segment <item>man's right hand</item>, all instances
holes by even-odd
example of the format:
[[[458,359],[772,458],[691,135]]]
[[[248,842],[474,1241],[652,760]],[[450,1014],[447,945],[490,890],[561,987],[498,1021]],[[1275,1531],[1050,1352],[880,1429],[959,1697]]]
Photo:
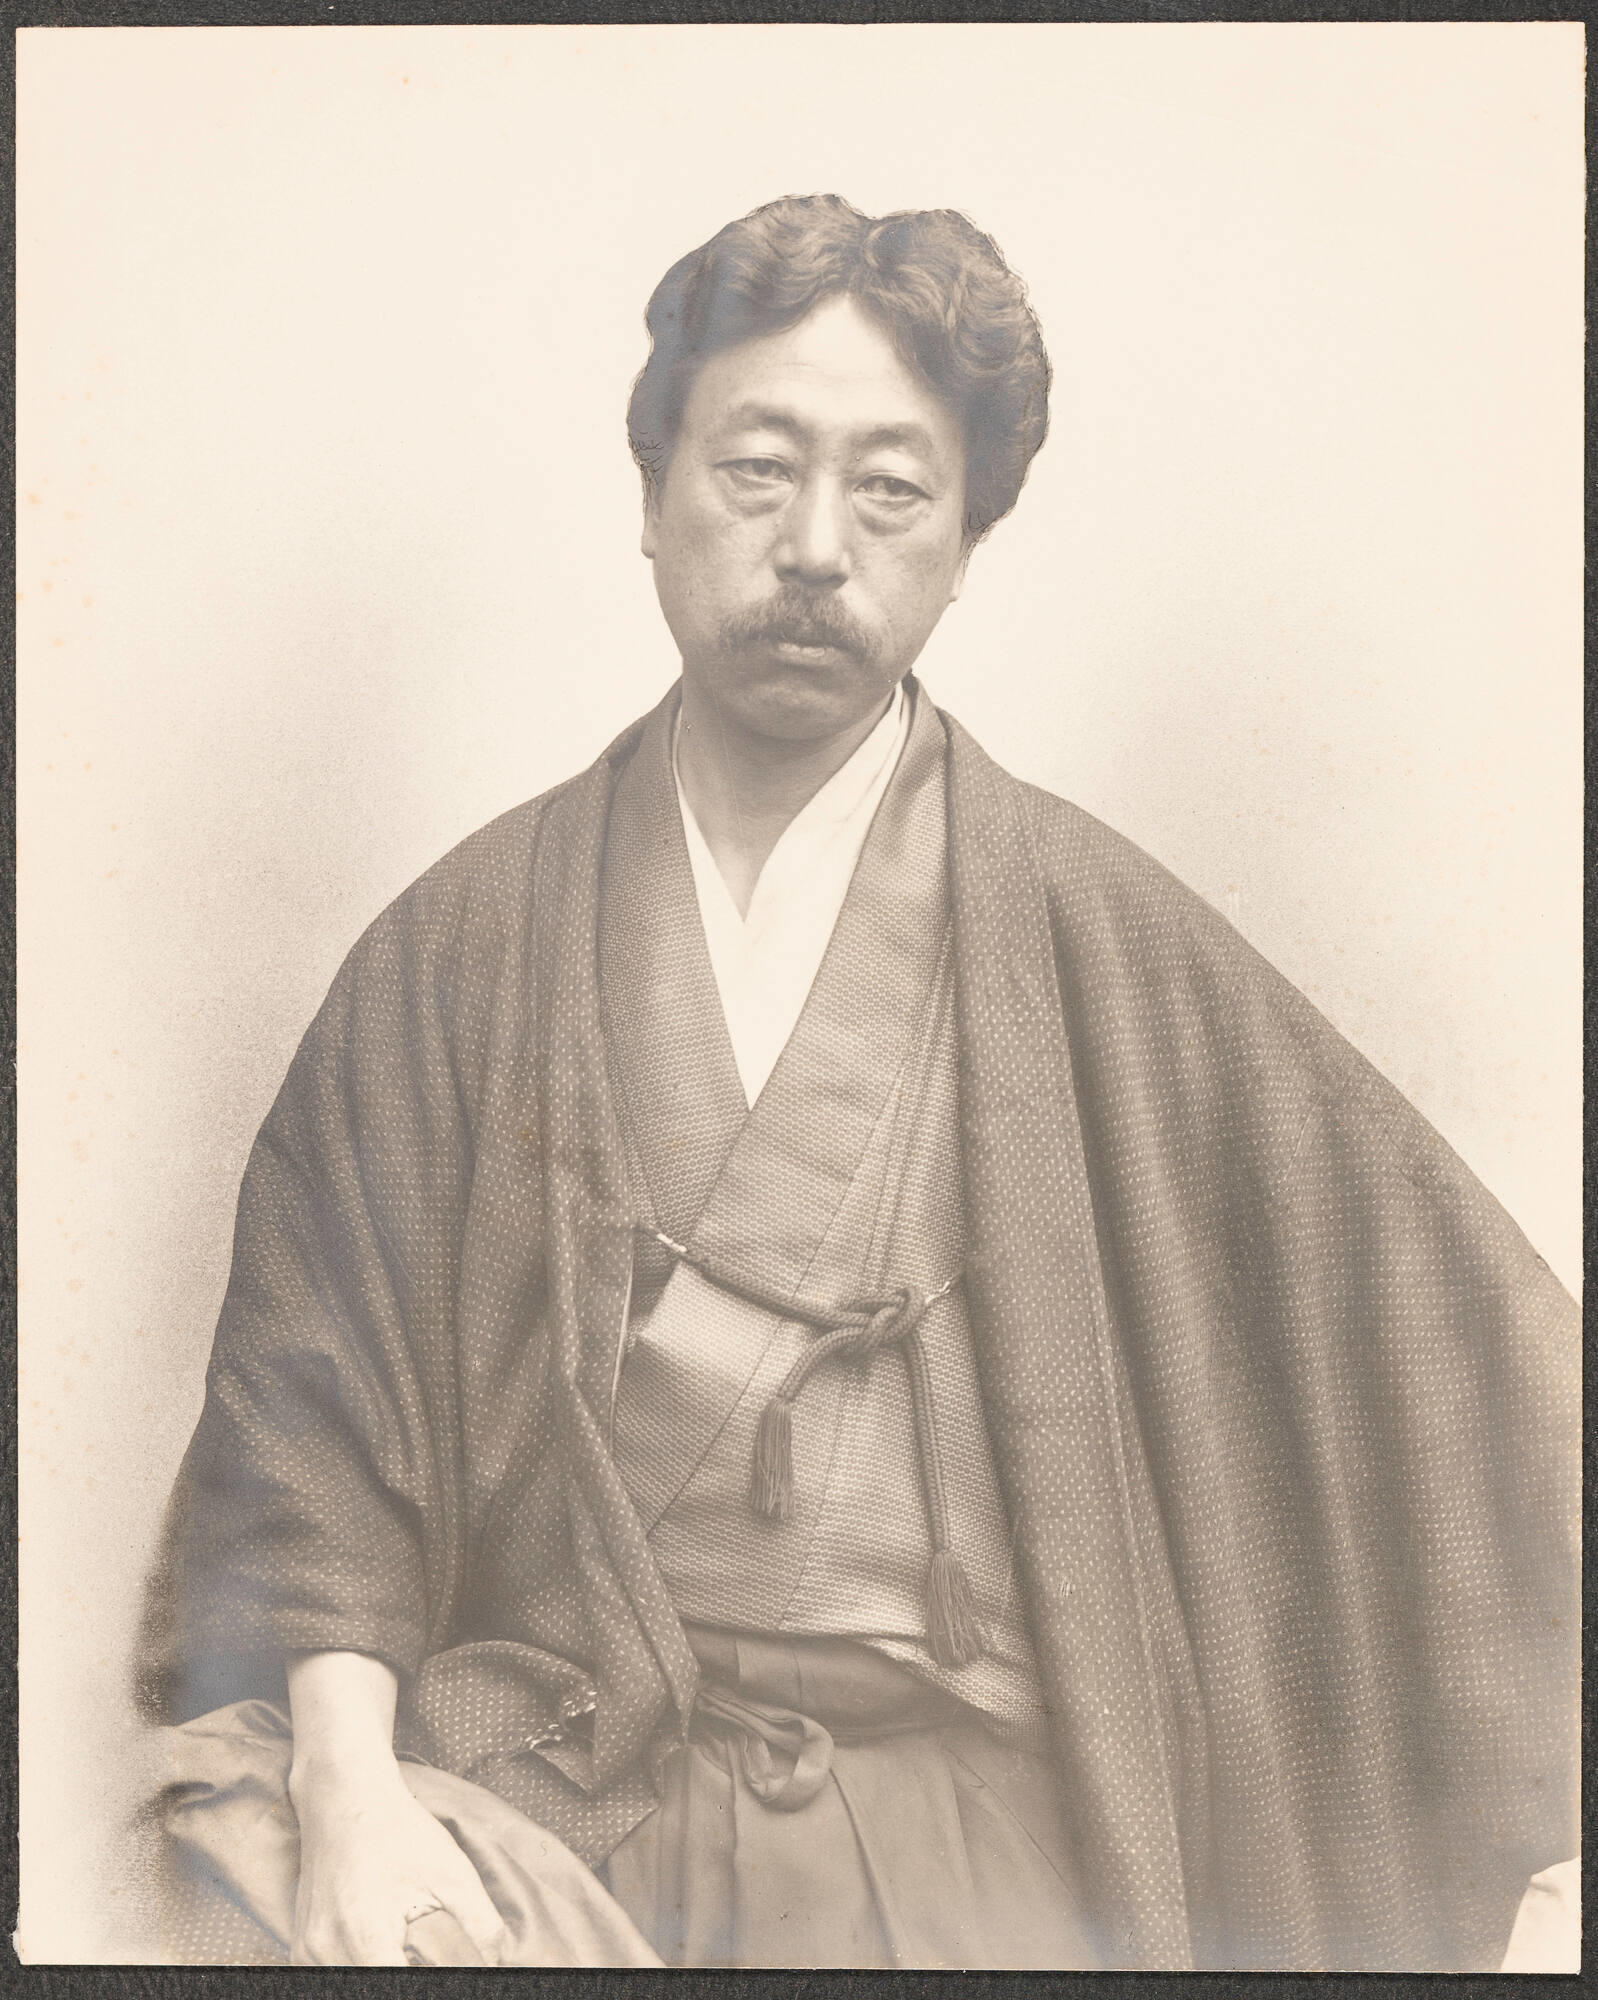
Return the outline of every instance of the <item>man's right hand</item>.
[[[393,1670],[376,1658],[350,1651],[291,1654],[286,1666],[295,1745],[288,1789],[300,1826],[301,1853],[291,1960],[294,1964],[404,1965],[407,1927],[425,1912],[443,1909],[428,1925],[435,1960],[470,1962],[470,1949],[447,1950],[450,1918],[486,1963],[495,1963],[505,1934],[499,1915],[466,1854],[408,1789],[391,1748],[398,1683]]]
[[[298,1965],[401,1965],[407,1963],[405,1946],[408,1924],[423,1912],[441,1909],[453,1918],[485,1964],[497,1963],[504,1933],[500,1917],[471,1863],[444,1826],[415,1800],[390,1756],[392,1776],[320,1783],[305,1777],[291,1782],[291,1795],[300,1824],[301,1856],[291,1962]],[[447,1927],[437,1918],[427,1926],[432,1933]],[[469,1950],[448,1955],[470,1963]]]

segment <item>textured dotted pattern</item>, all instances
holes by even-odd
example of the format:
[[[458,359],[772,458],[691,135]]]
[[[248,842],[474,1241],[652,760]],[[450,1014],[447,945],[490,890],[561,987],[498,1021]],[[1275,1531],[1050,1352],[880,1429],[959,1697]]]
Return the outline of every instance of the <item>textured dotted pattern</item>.
[[[1576,1312],[1508,1219],[1423,1123],[1231,929],[1142,855],[1071,807],[1015,784],[949,723],[949,844],[971,1324],[985,1412],[1089,1900],[1113,1964],[1476,1969],[1497,1963],[1528,1875],[1575,1850],[1577,1353]],[[282,1648],[348,1646],[388,1658],[405,1677],[404,1726],[444,1764],[497,1789],[592,1859],[648,1810],[645,1747],[692,1702],[694,1664],[602,1431],[632,1267],[628,1167],[610,1103],[596,971],[600,868],[615,772],[638,742],[635,728],[586,775],[474,835],[388,909],[350,954],[251,1154],[202,1418],[179,1480],[139,1655],[146,1708],[169,1717],[280,1689]]]
[[[1541,1856],[1574,1851],[1578,1336],[1576,1311],[1518,1231],[1415,1112],[1210,910],[1120,838],[1048,795],[1013,786],[951,723],[951,834],[974,1314],[994,1453],[1007,1480],[1040,1657],[1100,1906],[1147,1962],[1272,1967],[1496,1968],[1527,1876]]]

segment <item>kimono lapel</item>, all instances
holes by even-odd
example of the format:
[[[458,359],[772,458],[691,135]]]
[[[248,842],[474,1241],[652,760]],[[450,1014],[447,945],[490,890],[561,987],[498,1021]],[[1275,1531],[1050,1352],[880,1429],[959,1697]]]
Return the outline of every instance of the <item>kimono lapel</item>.
[[[551,1381],[569,1473],[567,1488],[572,1548],[586,1588],[596,1689],[592,1749],[570,1773],[588,1789],[607,1783],[639,1756],[669,1703],[685,1722],[695,1700],[698,1669],[595,1415],[594,1358],[612,1349],[625,1308],[631,1245],[625,1159],[608,1086],[597,976],[600,871],[615,775],[610,756],[628,745],[625,736],[610,754],[554,797],[541,827],[533,868],[531,944],[544,968],[532,1023],[546,1186],[546,1310],[550,1321]]]
[[[672,768],[672,736],[678,705],[675,694],[648,717],[639,746],[617,781],[606,844],[600,926],[600,976],[609,1067],[632,1154],[635,1204],[645,1222],[681,1241],[693,1228],[748,1114],[705,940]]]
[[[717,1266],[775,1292],[801,1295],[820,1305],[836,1303],[839,1282],[858,1282],[855,1262],[836,1270],[818,1255],[906,1062],[931,996],[947,909],[943,729],[925,696],[918,696],[909,739],[868,834],[831,940],[795,1030],[741,1130],[688,1242]]]
[[[1104,1963],[1180,1968],[1192,1961],[1171,1770],[1137,1556],[1106,1301],[1043,881],[1013,785],[949,717],[949,858],[954,928],[968,1242],[967,1284],[988,1428],[1011,1519],[1047,1703],[1056,1717],[1056,1746],[1097,1909],[1106,1926]]]
[[[909,740],[868,835],[835,931],[797,1025],[764,1090],[733,1139],[720,1174],[682,1236],[714,1269],[766,1292],[827,1307],[860,1295],[871,1226],[845,1225],[842,1215],[873,1138],[889,1115],[932,997],[946,915],[942,728],[922,697]],[[685,1265],[675,1268],[618,1381],[613,1440],[618,1463],[646,1525],[652,1526],[690,1478],[761,1370],[785,1372],[801,1339],[782,1317],[738,1301]],[[626,973],[615,1018],[631,1018],[638,1038],[611,1058],[628,1078],[628,1103],[662,1099],[661,1088],[633,1075],[645,1063],[670,1064],[679,1050],[685,1070],[705,1075],[705,1057],[687,1046],[716,1040],[694,1017],[670,1020]],[[701,1134],[726,1130],[701,1113],[680,1150],[658,1135],[637,1134],[634,1151],[659,1178],[647,1192],[661,1210],[681,1215],[698,1192],[694,1170],[708,1148]],[[831,1373],[811,1391],[818,1414],[839,1392]],[[680,893],[658,899],[648,922],[663,923]],[[646,965],[668,954],[647,940],[635,948]],[[606,962],[619,964],[624,942],[619,930]],[[826,1423],[807,1426],[807,1439],[827,1436]],[[676,861],[685,876],[689,866],[684,848]]]
[[[926,698],[919,695],[910,737],[869,833],[831,941],[794,1031],[754,1108],[746,1110],[701,922],[670,762],[675,702],[656,710],[616,788],[605,868],[599,956],[609,1063],[636,1168],[635,1202],[643,1220],[765,1289],[797,1294],[808,1277],[818,1303],[834,1303],[836,1272],[811,1269],[906,1059],[932,989],[939,939],[946,920],[942,726]]]

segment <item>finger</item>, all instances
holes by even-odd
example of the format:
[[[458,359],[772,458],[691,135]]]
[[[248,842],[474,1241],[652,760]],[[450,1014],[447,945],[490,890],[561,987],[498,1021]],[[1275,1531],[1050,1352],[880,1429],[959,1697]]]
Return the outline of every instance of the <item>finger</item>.
[[[358,1941],[348,1955],[331,1962],[364,1966],[405,1966],[408,1962],[402,1938],[398,1943],[387,1937],[380,1938],[369,1936]]]
[[[402,1966],[408,1963],[404,1947],[403,1937],[397,1942],[390,1936],[378,1937],[370,1933],[352,1941],[348,1953],[330,1962],[363,1966]]]
[[[290,1959],[291,1965],[304,1966],[348,1963],[346,1948],[336,1929],[326,1922],[314,1921],[297,1931],[291,1945]]]
[[[319,1958],[316,1962],[349,1965],[374,1966],[402,1966],[406,1964],[403,1925],[395,1921],[383,1922],[355,1919],[346,1914],[345,1920],[339,1927],[333,1950]]]
[[[371,1931],[354,1930],[346,1927],[336,1931],[313,1931],[295,1939],[290,1950],[290,1964],[297,1966],[328,1965],[403,1965],[407,1963],[402,1945],[394,1943],[392,1939]]]
[[[500,1913],[472,1864],[463,1854],[461,1868],[449,1870],[448,1879],[437,1879],[435,1894],[490,1964],[498,1961],[507,1934]]]
[[[489,1962],[450,1910],[441,1908],[427,1912],[412,1921],[407,1928],[405,1938],[405,1961],[414,1965],[445,1966],[485,1965]]]

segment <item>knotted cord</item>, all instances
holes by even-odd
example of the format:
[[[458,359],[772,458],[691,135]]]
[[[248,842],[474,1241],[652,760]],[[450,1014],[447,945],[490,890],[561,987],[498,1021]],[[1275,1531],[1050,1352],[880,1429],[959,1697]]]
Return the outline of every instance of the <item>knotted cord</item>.
[[[902,1285],[886,1295],[835,1307],[813,1306],[773,1292],[712,1264],[704,1255],[652,1228],[646,1232],[673,1256],[717,1288],[784,1321],[811,1327],[819,1336],[799,1356],[761,1414],[751,1470],[751,1503],[761,1517],[782,1522],[792,1517],[792,1408],[810,1373],[836,1358],[863,1361],[887,1346],[897,1345],[904,1356],[911,1393],[913,1425],[933,1556],[927,1585],[927,1641],[934,1660],[944,1667],[964,1667],[980,1656],[986,1642],[966,1573],[950,1545],[947,1497],[936,1433],[930,1369],[918,1328],[929,1307],[950,1293],[963,1275],[957,1271],[929,1293],[919,1294]]]

